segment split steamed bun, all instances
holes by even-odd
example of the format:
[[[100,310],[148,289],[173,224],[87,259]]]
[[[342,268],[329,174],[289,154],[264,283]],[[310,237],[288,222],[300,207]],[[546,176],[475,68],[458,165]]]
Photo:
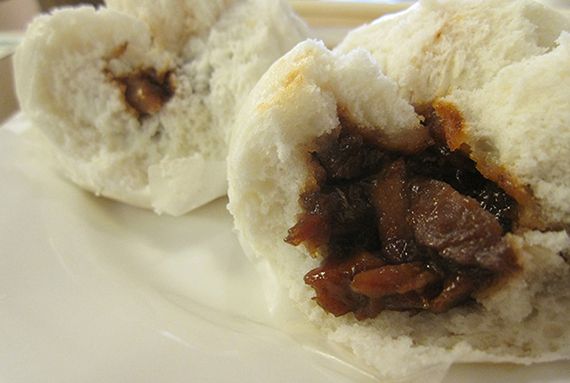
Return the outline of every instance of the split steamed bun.
[[[418,378],[429,381],[428,372],[440,379],[453,362],[511,362],[524,364],[570,358],[570,266],[569,207],[565,202],[570,191],[570,170],[564,166],[570,146],[570,78],[567,65],[570,42],[563,19],[551,11],[530,2],[478,2],[424,1],[407,12],[373,23],[369,34],[364,27],[349,38],[332,53],[317,42],[304,42],[274,64],[255,87],[238,117],[228,156],[229,205],[242,246],[252,258],[269,263],[287,293],[331,339],[346,345],[385,379]],[[427,117],[418,111],[431,104],[441,124],[446,145],[474,159],[479,172],[502,187],[519,206],[520,214],[502,240],[515,260],[516,270],[495,284],[476,290],[469,302],[441,312],[384,310],[361,321],[352,312],[337,316],[328,313],[315,301],[315,291],[305,283],[307,273],[320,267],[327,254],[305,245],[291,246],[291,232],[306,214],[317,214],[322,205],[310,205],[316,209],[308,213],[303,205],[312,203],[310,193],[324,176],[314,166],[320,142],[346,124],[357,128],[363,137],[373,137],[384,150],[407,156],[417,154],[426,143]],[[433,47],[433,34],[446,25],[440,36],[448,48]],[[489,20],[475,36],[471,26],[482,22],[484,9]],[[501,30],[498,20],[504,21],[505,34]]]
[[[174,215],[182,214],[226,193],[225,162],[228,138],[234,115],[245,97],[270,64],[306,36],[306,28],[283,2],[262,0],[210,1],[197,0],[147,1],[111,0],[106,8],[95,9],[88,7],[62,9],[37,18],[30,26],[14,58],[16,89],[22,111],[49,139],[63,173],[77,184],[97,194],[135,205]]]

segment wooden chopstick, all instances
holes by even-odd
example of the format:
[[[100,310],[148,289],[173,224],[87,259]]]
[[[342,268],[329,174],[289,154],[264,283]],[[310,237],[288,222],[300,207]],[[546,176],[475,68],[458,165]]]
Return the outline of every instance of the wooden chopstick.
[[[414,2],[392,3],[371,3],[344,1],[323,0],[317,1],[299,1],[291,0],[291,4],[294,10],[313,27],[340,26],[347,26],[352,27],[367,23],[383,15],[396,12],[401,11],[409,7]]]

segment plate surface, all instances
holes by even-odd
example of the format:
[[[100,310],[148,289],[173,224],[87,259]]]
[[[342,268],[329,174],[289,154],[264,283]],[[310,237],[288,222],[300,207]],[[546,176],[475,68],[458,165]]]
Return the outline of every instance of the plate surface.
[[[44,382],[46,377],[56,382],[234,382],[267,383],[300,381],[338,383],[376,381],[372,373],[352,359],[348,351],[328,342],[296,312],[286,299],[268,307],[265,297],[275,292],[270,276],[255,268],[244,256],[232,231],[231,217],[225,209],[226,199],[218,200],[182,218],[162,216],[93,196],[74,187],[54,171],[38,138],[25,129],[27,124],[21,116],[17,116],[0,129],[0,176],[3,186],[0,213],[0,382]],[[527,367],[507,365],[465,365],[453,367],[444,382],[497,381],[519,383],[570,382],[570,363],[560,362]]]

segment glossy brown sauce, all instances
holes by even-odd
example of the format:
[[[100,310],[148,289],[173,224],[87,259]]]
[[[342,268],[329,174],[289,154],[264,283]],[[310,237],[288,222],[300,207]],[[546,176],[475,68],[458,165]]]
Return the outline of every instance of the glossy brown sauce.
[[[174,88],[171,72],[158,73],[153,69],[146,69],[122,77],[114,78],[122,92],[126,103],[129,109],[140,119],[150,116],[159,112],[174,94]]]
[[[324,256],[320,266],[306,274],[304,281],[316,291],[316,302],[327,311],[337,316],[353,312],[358,319],[375,317],[384,310],[412,311],[425,310],[438,313],[470,301],[474,294],[516,270],[518,266],[504,235],[512,230],[517,218],[517,203],[495,183],[483,177],[477,170],[475,163],[459,150],[451,151],[448,147],[442,126],[430,107],[419,110],[425,117],[425,124],[434,141],[422,151],[412,155],[385,150],[376,141],[341,115],[340,125],[335,131],[315,140],[314,150],[309,153],[308,162],[313,178],[299,198],[303,212],[285,240],[294,246],[305,245],[311,254]]]

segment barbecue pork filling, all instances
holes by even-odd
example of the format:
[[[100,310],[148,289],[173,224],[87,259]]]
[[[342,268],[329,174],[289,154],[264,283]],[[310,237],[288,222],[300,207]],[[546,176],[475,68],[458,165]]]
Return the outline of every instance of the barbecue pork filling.
[[[284,240],[293,246],[304,245],[312,255],[322,257],[321,266],[305,274],[304,281],[316,291],[315,301],[326,311],[338,316],[351,312],[359,319],[373,318],[384,310],[444,312],[456,306],[472,303],[475,294],[496,284],[518,269],[516,258],[505,236],[517,225],[517,202],[496,184],[479,173],[474,162],[461,150],[451,151],[447,146],[441,124],[432,108],[421,108],[425,128],[429,130],[432,139],[412,154],[386,150],[378,139],[368,131],[353,124],[339,112],[340,125],[335,130],[316,139],[307,155],[307,163],[311,176],[299,197],[302,212]]]

